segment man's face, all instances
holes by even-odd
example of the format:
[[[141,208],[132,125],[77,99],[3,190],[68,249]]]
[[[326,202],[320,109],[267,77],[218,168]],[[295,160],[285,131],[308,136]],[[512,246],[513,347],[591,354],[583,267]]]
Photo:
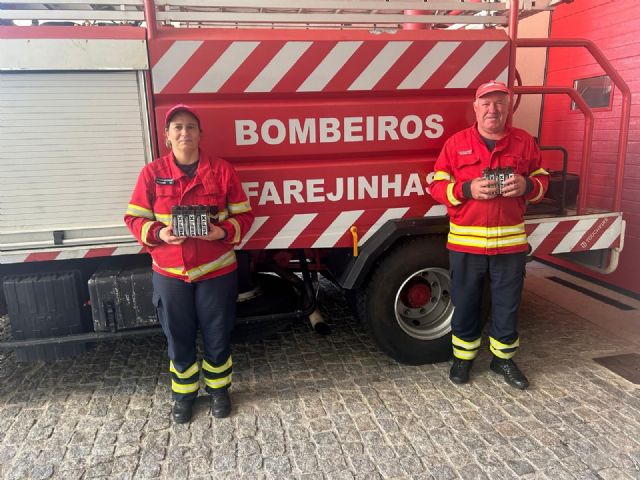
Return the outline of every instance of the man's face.
[[[499,134],[503,132],[509,111],[509,97],[506,93],[494,92],[483,96],[474,101],[474,108],[479,132],[485,136]]]

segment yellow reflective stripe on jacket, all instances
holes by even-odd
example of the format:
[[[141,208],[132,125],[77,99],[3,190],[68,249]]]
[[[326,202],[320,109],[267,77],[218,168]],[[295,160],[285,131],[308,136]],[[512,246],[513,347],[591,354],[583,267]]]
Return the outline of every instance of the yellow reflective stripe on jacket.
[[[221,210],[223,211],[218,212],[218,221],[222,221],[227,219],[229,216],[229,212],[227,209]]]
[[[185,270],[183,266],[173,267],[162,267],[158,265],[154,260],[153,263],[158,269],[177,275],[186,276],[186,274]]]
[[[194,375],[199,371],[198,363],[197,362],[192,365],[183,372],[179,372],[175,367],[172,361],[170,361],[170,369],[169,367],[170,372],[174,373],[177,377],[181,379],[185,379],[189,378]]]
[[[166,272],[184,277],[188,277],[190,280],[194,280],[202,276],[230,265],[234,264],[236,260],[235,255],[235,251],[231,250],[213,261],[196,267],[186,272],[183,266],[175,267],[165,267],[159,266],[154,260],[153,264],[159,269]]]
[[[155,219],[165,224],[165,225],[169,225],[170,224],[172,220],[172,216],[169,212],[169,214],[164,214],[156,212],[155,213]]]
[[[451,180],[451,176],[447,172],[441,171],[436,171],[433,177],[433,181],[444,180],[450,181]]]
[[[524,222],[516,225],[508,226],[484,227],[486,226],[461,226],[450,222],[450,232],[457,235],[466,235],[485,238],[496,237],[505,237],[525,233],[525,226]]]
[[[199,382],[192,383],[188,384],[181,384],[172,379],[171,385],[172,391],[183,394],[192,393],[198,391],[199,387]]]
[[[471,341],[465,341],[454,335],[452,335],[452,344],[456,346],[461,347],[467,350],[471,350],[478,349],[481,344],[481,339],[479,338],[475,340]]]
[[[455,183],[449,183],[447,186],[446,190],[447,198],[452,205],[456,206],[461,204],[462,202],[457,199],[454,195],[453,192],[453,188],[455,187]]]
[[[465,236],[449,233],[448,238],[448,242],[452,244],[482,248],[495,248],[528,244],[526,234],[517,235],[509,237],[502,237],[486,238],[474,236]]]
[[[233,218],[229,218],[228,221],[233,225],[234,229],[235,232],[232,240],[230,241],[235,244],[239,242],[240,241],[241,233],[241,228],[238,222]]]
[[[133,204],[129,204],[127,209],[126,214],[137,217],[146,218],[153,220],[155,219],[153,211],[149,209]]]
[[[222,378],[214,379],[205,378],[205,383],[208,387],[213,388],[215,389],[224,387],[230,384],[231,384],[232,378],[232,374],[229,374],[229,375]]]
[[[189,270],[186,273],[191,280],[194,280],[200,277],[217,270],[221,269],[230,265],[234,264],[236,260],[235,253],[233,250],[231,250],[215,260]]]
[[[230,356],[224,364],[218,367],[213,366],[204,359],[202,364],[203,370],[213,373],[221,373],[232,367],[232,357]]]
[[[144,223],[142,227],[140,237],[141,235],[141,240],[145,245],[150,246],[155,246],[159,244],[160,243],[156,242],[151,243],[147,241],[149,230],[154,224],[154,221],[149,220]]]
[[[537,182],[539,186],[538,193],[537,195],[529,200],[531,202],[536,202],[542,198],[544,194],[543,188],[542,184],[540,180],[536,178],[532,178],[531,180]]]
[[[529,174],[529,177],[532,177],[538,175],[549,175],[549,174],[544,168],[540,168],[534,171]]]
[[[477,356],[478,352],[477,350],[467,351],[469,350],[461,350],[454,347],[453,349],[453,353],[455,357],[463,360],[472,360]]]
[[[245,213],[246,212],[251,211],[251,207],[249,201],[242,201],[244,202],[234,203],[228,203],[227,206],[232,215],[235,214]]]

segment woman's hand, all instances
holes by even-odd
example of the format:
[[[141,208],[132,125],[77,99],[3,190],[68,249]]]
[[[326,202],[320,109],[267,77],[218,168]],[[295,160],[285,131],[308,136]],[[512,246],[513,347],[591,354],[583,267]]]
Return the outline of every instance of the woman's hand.
[[[172,226],[167,226],[160,229],[158,234],[159,238],[163,241],[168,244],[175,245],[179,245],[183,243],[186,237],[182,236],[174,236],[173,233]]]
[[[197,237],[205,240],[212,241],[223,240],[226,236],[226,231],[220,227],[210,222],[208,224],[208,234],[205,236]]]

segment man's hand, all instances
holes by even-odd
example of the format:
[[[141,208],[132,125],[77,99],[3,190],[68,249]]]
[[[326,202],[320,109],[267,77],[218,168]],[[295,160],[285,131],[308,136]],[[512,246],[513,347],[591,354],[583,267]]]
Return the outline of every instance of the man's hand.
[[[174,236],[173,233],[172,226],[167,226],[160,229],[158,234],[159,238],[167,244],[176,245],[182,244],[186,238],[185,236]]]
[[[507,197],[516,197],[524,195],[526,190],[526,180],[523,176],[518,174],[514,174],[513,176],[509,178],[503,183],[502,192],[502,196]]]
[[[204,240],[213,241],[220,240],[224,239],[226,235],[226,231],[220,227],[210,222],[208,224],[208,234],[205,236],[196,237]]]
[[[485,179],[481,177],[477,177],[471,181],[470,187],[471,191],[472,198],[478,200],[486,200],[495,198],[497,189],[496,186],[497,185],[495,180],[491,180]]]

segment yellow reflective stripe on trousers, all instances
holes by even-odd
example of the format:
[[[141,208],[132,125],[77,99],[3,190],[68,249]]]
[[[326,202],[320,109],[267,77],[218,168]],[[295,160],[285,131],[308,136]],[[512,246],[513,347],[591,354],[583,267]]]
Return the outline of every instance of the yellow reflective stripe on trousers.
[[[209,387],[215,389],[224,387],[230,384],[231,384],[232,378],[232,373],[227,376],[222,378],[214,379],[210,379],[205,377],[205,384]]]
[[[230,355],[226,362],[222,365],[218,367],[216,367],[212,365],[205,360],[203,358],[203,362],[202,364],[203,370],[213,373],[221,373],[232,367],[232,358]]]
[[[460,205],[462,202],[457,199],[454,195],[453,193],[453,189],[455,185],[455,183],[449,183],[447,186],[446,191],[447,197],[450,203],[455,206]]]
[[[490,345],[500,349],[509,349],[516,348],[520,346],[519,342],[519,338],[514,341],[513,343],[509,344],[505,344],[499,341],[492,337],[490,337]]]
[[[472,360],[477,356],[478,352],[477,350],[469,351],[465,350],[461,350],[454,347],[453,349],[453,353],[455,357],[463,360]]]
[[[127,209],[126,214],[137,217],[147,218],[152,220],[155,219],[153,211],[149,209],[133,204],[129,204]]]
[[[177,377],[181,379],[185,379],[189,378],[195,374],[199,371],[198,363],[197,362],[192,365],[183,372],[179,372],[175,367],[172,361],[170,361],[170,369],[169,367],[170,372],[174,373]]]
[[[235,214],[244,213],[252,210],[249,202],[247,201],[242,201],[244,202],[234,203],[228,203],[227,206],[231,214]]]
[[[199,382],[188,384],[182,384],[178,383],[174,380],[172,380],[171,388],[174,392],[183,394],[192,393],[198,391],[199,387]]]
[[[487,238],[472,236],[462,236],[449,233],[448,238],[448,242],[452,244],[475,247],[482,248],[497,248],[510,246],[523,245],[527,245],[527,239],[526,234],[523,234],[509,237],[499,238]]]
[[[505,344],[491,337],[490,338],[490,351],[497,357],[504,359],[508,359],[512,358],[515,354],[515,350],[519,347],[519,338],[510,344]],[[512,351],[504,351],[506,350],[514,350]]]
[[[512,358],[515,354],[515,351],[511,352],[504,352],[498,349],[497,349],[492,345],[490,345],[490,350],[492,354],[499,358],[504,359],[508,359]]]
[[[467,350],[471,350],[478,349],[481,344],[481,339],[479,338],[475,340],[471,341],[465,341],[454,335],[452,335],[452,344],[456,346],[461,347]]]
[[[516,225],[498,226],[493,227],[477,226],[462,226],[450,222],[450,232],[459,235],[468,235],[486,238],[495,237],[502,237],[515,235],[525,233],[525,226],[524,222]]]
[[[449,181],[451,180],[451,176],[447,172],[441,171],[436,171],[433,177],[433,181],[445,180]]]

